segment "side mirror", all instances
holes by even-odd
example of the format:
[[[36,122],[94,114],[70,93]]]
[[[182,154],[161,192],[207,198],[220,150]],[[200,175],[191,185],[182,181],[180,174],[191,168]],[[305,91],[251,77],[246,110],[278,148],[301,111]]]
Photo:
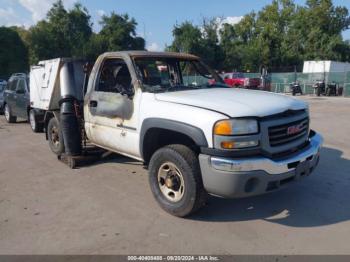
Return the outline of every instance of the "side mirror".
[[[125,90],[122,92],[121,93],[122,95],[126,95],[128,98],[132,99],[135,93],[134,89],[134,85],[132,84],[130,84],[129,88]]]

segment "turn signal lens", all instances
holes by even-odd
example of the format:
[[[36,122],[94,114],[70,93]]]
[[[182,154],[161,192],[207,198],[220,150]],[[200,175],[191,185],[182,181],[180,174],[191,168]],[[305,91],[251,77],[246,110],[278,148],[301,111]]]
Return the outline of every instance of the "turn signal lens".
[[[221,121],[217,123],[216,124],[214,128],[214,134],[217,135],[231,135],[232,133],[232,126],[230,121]]]
[[[260,145],[258,141],[240,141],[242,142],[234,141],[222,141],[220,144],[222,149],[237,149],[253,147]]]
[[[231,149],[235,148],[235,142],[231,141],[225,141],[221,142],[221,147],[224,149]]]

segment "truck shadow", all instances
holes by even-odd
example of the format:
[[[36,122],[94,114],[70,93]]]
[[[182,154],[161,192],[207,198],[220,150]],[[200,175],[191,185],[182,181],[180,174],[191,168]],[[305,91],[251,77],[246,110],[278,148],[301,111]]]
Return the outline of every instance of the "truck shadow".
[[[123,164],[128,165],[143,166],[143,164],[139,161],[120,155],[119,154],[110,152],[94,146],[90,146],[86,148],[83,150],[85,157],[84,156],[80,162],[78,159],[76,168],[78,169],[91,167],[92,166],[100,165],[104,164],[109,163]]]
[[[8,123],[5,119],[5,117],[0,115],[0,117],[3,117],[2,122],[1,120],[0,125],[5,126],[21,125],[25,124],[29,125],[29,122],[27,120],[23,119],[19,119],[14,123]]]
[[[29,126],[29,124],[28,120],[20,119],[21,120],[17,120],[16,123],[13,124],[28,124]]]
[[[28,125],[29,129],[30,128],[30,124],[29,126],[28,121],[24,120],[18,120],[14,123],[8,123],[5,119],[5,117],[4,117],[0,115],[0,126],[0,130],[5,130],[9,132],[9,127],[16,126],[21,126]],[[1,117],[3,117],[3,119],[1,119]]]
[[[114,153],[109,156],[96,162],[96,164],[113,163],[119,164],[132,165],[139,166],[143,167],[143,163],[142,163],[139,161],[126,157],[122,155],[116,154],[118,153]]]
[[[242,221],[247,221],[259,219],[292,227],[313,227],[330,225],[350,220],[350,192],[349,188],[350,184],[350,160],[342,157],[342,151],[335,149],[326,147],[322,149],[320,164],[311,176],[286,188],[276,192],[261,196],[243,199],[231,200],[210,197],[207,206],[189,219],[195,220],[215,222]]]

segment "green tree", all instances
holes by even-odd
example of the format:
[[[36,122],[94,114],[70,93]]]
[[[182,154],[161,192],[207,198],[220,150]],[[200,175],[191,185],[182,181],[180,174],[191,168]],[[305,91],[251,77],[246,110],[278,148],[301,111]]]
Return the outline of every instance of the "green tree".
[[[203,59],[209,66],[217,68],[215,69],[221,70],[223,66],[224,58],[224,54],[221,44],[220,46],[219,34],[219,30],[220,20],[212,18],[214,19],[204,19],[202,25],[202,53]]]
[[[0,77],[9,77],[12,73],[19,72],[24,72],[28,71],[28,54],[27,49],[24,43],[20,37],[18,33],[14,28],[0,27]]]
[[[97,33],[93,33],[90,38],[88,42],[85,43],[84,48],[84,53],[86,54],[86,58],[90,60],[94,60],[101,54],[109,50],[108,48],[108,44],[107,40],[104,37]]]
[[[186,21],[179,25],[175,25],[173,31],[173,35],[174,39],[171,45],[166,48],[170,51],[185,53],[190,53],[196,55],[202,55],[203,51],[202,46],[202,34],[200,29],[192,23],[188,21]]]
[[[106,41],[107,45],[107,51],[133,50],[145,50],[145,42],[143,38],[136,35],[136,28],[137,24],[134,18],[131,18],[126,14],[119,15],[114,12],[109,16],[103,16],[100,23],[102,27],[100,34],[102,38]]]
[[[132,49],[145,50],[145,39],[136,35],[136,28],[137,24],[134,18],[129,18],[128,14],[119,15],[113,12],[110,16],[103,16],[101,21],[102,29],[99,33],[94,33],[92,30],[91,18],[86,8],[77,2],[72,9],[66,10],[63,4],[62,0],[57,0],[47,14],[46,19],[39,22],[28,30],[22,27],[2,28],[3,32],[0,37],[3,43],[1,62],[5,69],[7,64],[11,64],[9,71],[4,70],[4,74],[27,69],[29,64],[34,64],[41,60],[50,59],[60,57],[70,57],[96,59],[98,55],[107,51],[131,50]],[[11,45],[11,51],[16,50],[18,56],[14,56],[12,52],[7,53]]]
[[[135,50],[145,50],[145,41],[143,38],[136,35],[136,28],[137,24],[134,18],[131,18],[126,14],[119,15],[113,12],[110,16],[103,16],[100,22],[102,28],[100,32],[92,34],[89,40],[84,47],[84,51],[86,55],[86,57],[92,60],[97,58],[101,54],[108,51]]]
[[[297,20],[299,29],[303,32],[302,41],[304,44],[304,59],[323,59],[338,60],[345,61],[347,54],[341,52],[346,45],[342,38],[341,33],[350,26],[350,17],[347,8],[343,7],[335,7],[331,0],[308,0],[305,7],[300,9]]]
[[[266,65],[272,70],[276,71],[281,70],[290,70],[296,65],[300,70],[304,60],[326,59],[328,60],[349,61],[349,45],[342,38],[342,32],[350,27],[350,21],[348,10],[344,7],[334,7],[332,0],[308,0],[305,6],[298,6],[291,0],[275,0],[270,4],[265,6],[262,10],[257,13],[253,13],[246,15],[237,25],[225,25],[221,33],[221,44],[225,54],[225,67],[237,68],[243,70],[252,70],[257,71],[260,65]]]
[[[84,47],[89,40],[92,35],[92,23],[90,22],[91,18],[89,14],[87,9],[80,4],[75,4],[73,9],[68,12],[67,38],[71,47],[71,52],[72,56],[77,57],[83,57],[86,55]]]
[[[167,47],[167,50],[172,51],[193,54],[199,56],[208,64],[218,69],[221,69],[223,62],[224,58],[224,54],[221,47],[219,42],[218,29],[218,22],[214,19],[204,19],[202,25],[199,27],[188,21],[186,21],[179,25],[175,25],[173,31],[174,40],[171,45]]]
[[[244,17],[239,24],[233,25],[228,24],[224,24],[220,32],[221,38],[221,44],[225,59],[224,62],[224,69],[228,71],[237,70],[243,70],[248,71],[255,70],[257,65],[261,64],[260,57],[259,47],[256,40],[254,42],[255,36],[255,20],[256,14],[253,12]]]
[[[58,57],[83,57],[86,55],[84,47],[89,40],[92,34],[92,25],[90,21],[90,16],[86,8],[79,4],[75,4],[73,8],[68,11],[65,9],[61,0],[58,0],[49,11],[47,15],[47,19],[40,21],[30,29],[30,35],[29,39],[31,52],[31,63],[35,63],[39,60],[48,59]]]

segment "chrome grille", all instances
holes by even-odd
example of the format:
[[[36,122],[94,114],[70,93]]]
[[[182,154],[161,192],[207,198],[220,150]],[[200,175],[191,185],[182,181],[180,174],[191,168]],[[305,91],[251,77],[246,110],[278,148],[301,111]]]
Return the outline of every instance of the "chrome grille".
[[[269,142],[271,147],[274,147],[284,145],[295,141],[307,135],[309,128],[309,120],[308,118],[304,118],[302,119],[297,121],[286,123],[282,125],[274,126],[268,128],[269,136]],[[292,130],[289,133],[288,130]]]

